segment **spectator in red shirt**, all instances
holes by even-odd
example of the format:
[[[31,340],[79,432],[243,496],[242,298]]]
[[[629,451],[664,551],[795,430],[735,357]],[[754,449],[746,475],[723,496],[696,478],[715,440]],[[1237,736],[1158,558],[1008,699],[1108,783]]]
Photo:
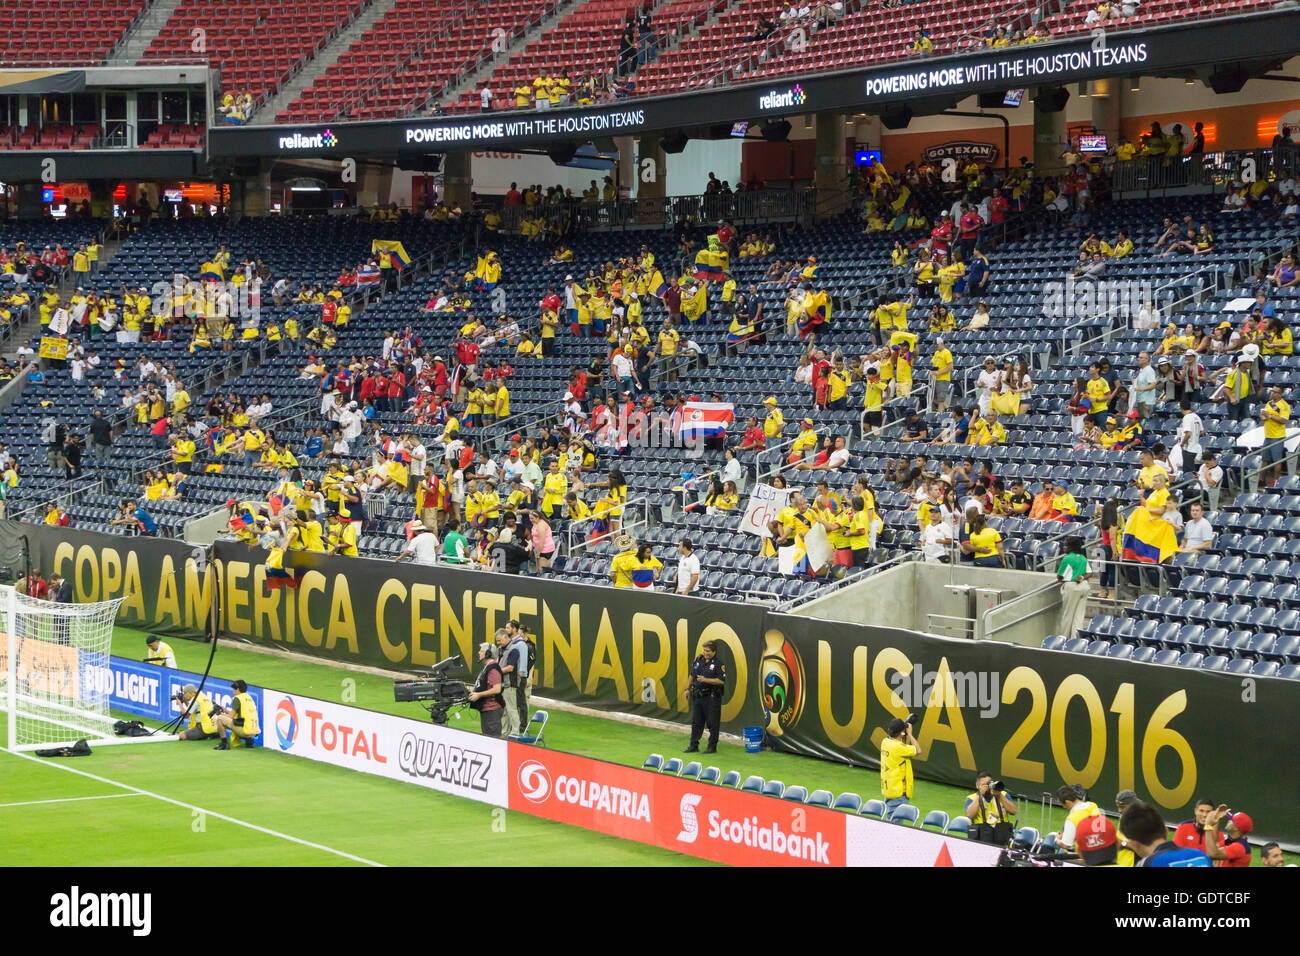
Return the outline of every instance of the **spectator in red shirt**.
[[[931,234],[931,249],[933,253],[947,253],[954,236],[955,231],[950,212],[941,213],[939,222],[933,228]]]
[[[321,320],[323,324],[332,325],[335,323],[337,312],[337,301],[331,298],[327,298],[322,306]]]
[[[155,447],[161,449],[168,447],[168,433],[170,422],[168,416],[163,416],[153,423],[151,427],[151,433]]]
[[[339,286],[348,288],[355,287],[357,279],[355,270],[344,269],[340,274],[337,281]]]
[[[56,244],[55,249],[55,262],[58,267],[65,268],[68,264],[69,259],[67,251],[60,244]]]
[[[1219,835],[1219,827],[1223,825],[1228,839],[1222,842],[1213,839],[1206,841],[1205,851],[1217,867],[1249,867],[1251,862],[1251,848],[1246,837],[1253,829],[1253,821],[1244,811],[1229,815],[1227,805],[1220,805],[1207,815],[1204,828],[1206,834]]]
[[[1005,220],[1008,207],[1008,201],[999,188],[994,188],[989,202],[990,218],[991,225],[1001,225]]]
[[[448,386],[449,378],[448,372],[444,361],[441,356],[434,356],[434,363],[433,377],[434,387],[434,393],[440,401],[445,394]]]
[[[1207,797],[1203,797],[1198,800],[1194,810],[1194,819],[1180,823],[1176,829],[1172,841],[1178,846],[1184,848],[1193,848],[1206,852],[1204,836],[1206,831],[1206,822],[1214,811],[1215,803]],[[1221,833],[1216,833],[1218,843],[1222,843],[1223,838]]]
[[[376,387],[375,376],[367,375],[361,380],[358,395],[358,399],[363,406],[372,401],[375,395]]]
[[[15,586],[15,590],[30,597],[41,599],[47,599],[49,592],[49,587],[38,568],[33,567],[29,576],[19,579]]]
[[[457,358],[461,365],[468,366],[477,366],[479,355],[481,350],[477,343],[467,339],[463,339],[457,346]]]
[[[394,366],[388,377],[388,387],[387,392],[389,403],[389,411],[396,413],[402,411],[402,400],[406,382],[405,374],[396,366]]]
[[[512,182],[508,191],[505,195],[505,206],[518,206],[523,203],[522,194],[517,187],[517,183]]]
[[[815,402],[819,408],[825,408],[828,394],[828,382],[831,364],[827,359],[824,350],[819,348],[814,350],[812,354],[812,364],[811,383],[815,393]]]
[[[673,320],[675,327],[681,320],[680,306],[681,302],[681,292],[680,288],[676,282],[672,282],[662,297],[664,303],[669,315]]]
[[[984,222],[974,207],[964,202],[962,206],[962,213],[959,221],[960,235],[960,245],[963,260],[968,260],[978,243],[980,232]]]
[[[540,307],[542,311],[553,311],[558,314],[561,309],[562,301],[553,287],[548,287],[546,291],[545,297],[541,300]]]
[[[762,450],[766,445],[766,435],[756,416],[750,416],[746,428],[743,440],[739,447],[740,450],[753,449]]]

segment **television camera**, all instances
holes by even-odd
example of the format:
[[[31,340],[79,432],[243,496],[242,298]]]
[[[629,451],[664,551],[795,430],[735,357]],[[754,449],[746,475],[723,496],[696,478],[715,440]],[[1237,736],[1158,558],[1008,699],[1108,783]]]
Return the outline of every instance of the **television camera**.
[[[410,679],[398,679],[394,681],[394,697],[396,702],[417,702],[428,711],[432,722],[439,725],[446,725],[451,709],[469,704],[470,687],[459,678],[461,672],[467,673],[463,657],[457,655],[440,662],[428,670],[416,672]]]

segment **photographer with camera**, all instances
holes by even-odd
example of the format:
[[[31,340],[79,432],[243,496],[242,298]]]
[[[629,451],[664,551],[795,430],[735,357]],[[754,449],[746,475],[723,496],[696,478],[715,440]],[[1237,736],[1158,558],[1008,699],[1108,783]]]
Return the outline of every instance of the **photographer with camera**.
[[[188,727],[176,735],[179,741],[191,741],[217,738],[219,734],[215,715],[220,712],[206,693],[199,693],[195,685],[190,683],[184,685],[183,689],[171,698],[183,708],[188,707]]]
[[[246,747],[254,747],[254,739],[260,732],[257,710],[246,684],[243,680],[235,680],[231,685],[234,692],[231,708],[225,710],[215,719],[221,742],[213,749],[222,750],[230,750],[230,736],[242,739]]]
[[[480,716],[481,733],[498,738],[502,736],[502,719],[504,707],[502,693],[504,679],[500,666],[496,663],[497,649],[493,643],[483,642],[478,648],[478,659],[484,664],[469,695],[470,706],[479,712]]]
[[[689,680],[685,692],[691,698],[692,721],[690,742],[684,752],[690,753],[699,752],[699,742],[706,727],[710,737],[705,753],[716,753],[720,727],[722,696],[726,678],[725,665],[716,658],[717,642],[710,639],[702,644],[700,653],[691,664]]]
[[[522,733],[528,722],[527,693],[528,676],[532,665],[532,645],[528,642],[518,621],[511,619],[504,627],[496,631],[495,642],[499,650],[498,662],[504,679],[503,697],[504,713],[502,732],[505,737]]]
[[[976,783],[976,791],[966,797],[964,814],[971,820],[970,839],[1002,845],[1009,844],[1013,834],[1013,827],[1008,818],[1016,816],[1017,810],[1013,802],[1008,799],[1002,781],[995,781],[988,771],[978,771]]]
[[[910,802],[914,786],[912,759],[921,753],[918,743],[911,730],[916,715],[909,715],[907,719],[895,718],[889,724],[887,738],[881,742],[881,754],[880,767],[882,795],[886,805],[886,819],[899,806]]]

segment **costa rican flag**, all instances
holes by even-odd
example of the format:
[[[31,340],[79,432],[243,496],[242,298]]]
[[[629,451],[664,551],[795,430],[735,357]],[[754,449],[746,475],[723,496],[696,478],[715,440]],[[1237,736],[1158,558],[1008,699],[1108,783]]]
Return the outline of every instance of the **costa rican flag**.
[[[363,266],[357,270],[356,274],[358,286],[362,286],[378,284],[380,277],[380,272],[377,267],[371,268],[367,266]]]
[[[700,435],[706,437],[722,435],[734,418],[734,405],[730,403],[688,402],[682,408],[679,431],[682,437]]]

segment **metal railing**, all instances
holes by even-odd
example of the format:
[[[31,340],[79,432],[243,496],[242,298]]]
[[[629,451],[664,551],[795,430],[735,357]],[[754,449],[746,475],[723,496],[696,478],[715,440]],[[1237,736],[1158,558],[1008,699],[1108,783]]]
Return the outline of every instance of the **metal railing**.
[[[1300,171],[1300,146],[1194,154],[1138,156],[1126,161],[1115,160],[1110,168],[1113,192],[1119,194],[1127,192],[1149,192],[1189,187],[1209,187],[1214,194],[1237,182],[1251,183],[1289,177]]]
[[[975,632],[975,639],[980,640],[988,640],[995,634],[1042,614],[1049,612],[1058,612],[1061,605],[1060,594],[1060,582],[1053,580],[986,609],[979,620],[979,627]],[[1052,603],[1045,604],[995,626],[992,622],[995,615],[1016,612],[1021,604],[1044,595],[1050,591],[1056,591],[1058,599]]]
[[[1091,338],[1068,344],[1069,335],[1072,330],[1097,325],[1100,321],[1119,314],[1128,319],[1132,304],[1128,301],[1114,304],[1105,311],[1069,324],[1061,329],[1060,349],[1059,354],[1063,356],[1081,352],[1101,341],[1106,341],[1122,327],[1106,322],[1101,332]],[[1207,288],[1215,292],[1222,287],[1222,265],[1210,264],[1171,280],[1156,288],[1152,295],[1152,304],[1154,308],[1161,305],[1161,293],[1187,285],[1202,276],[1213,275],[1213,283],[1209,287],[1202,281],[1184,296],[1170,298],[1165,304],[1170,317],[1181,308],[1184,304],[1204,293]]]

